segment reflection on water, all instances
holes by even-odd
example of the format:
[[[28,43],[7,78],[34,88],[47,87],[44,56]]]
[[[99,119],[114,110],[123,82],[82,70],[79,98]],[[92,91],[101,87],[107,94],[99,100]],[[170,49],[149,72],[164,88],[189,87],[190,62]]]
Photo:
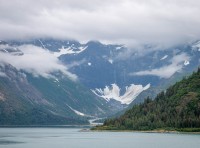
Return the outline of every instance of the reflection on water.
[[[82,131],[89,131],[87,130],[83,130],[76,128],[68,128],[64,127],[62,128],[0,128],[0,148],[60,148],[93,148],[91,147],[98,148],[180,148],[199,148],[200,142],[200,135],[184,134],[174,134],[152,133],[147,133],[125,132],[79,132]]]
[[[22,142],[12,141],[0,139],[0,145],[6,145],[11,144],[24,143]]]

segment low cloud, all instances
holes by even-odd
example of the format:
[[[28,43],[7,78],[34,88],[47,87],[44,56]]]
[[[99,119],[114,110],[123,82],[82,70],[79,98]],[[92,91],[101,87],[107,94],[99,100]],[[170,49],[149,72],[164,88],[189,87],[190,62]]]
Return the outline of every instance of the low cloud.
[[[83,59],[79,61],[74,61],[69,64],[67,64],[68,69],[79,66],[85,63],[86,63],[86,59]]]
[[[183,53],[178,55],[177,55],[173,57],[170,61],[171,61],[171,64],[166,66],[161,67],[161,68],[149,70],[141,71],[133,73],[131,73],[129,74],[133,76],[135,75],[142,76],[146,75],[150,75],[157,76],[161,78],[169,78],[174,74],[177,72],[181,71],[184,65],[184,61],[187,60],[189,60],[189,56],[185,53]]]
[[[23,45],[25,46],[20,46],[18,47],[21,52],[23,52],[23,55],[16,55],[8,53],[5,53],[1,52],[0,55],[0,62],[7,63],[8,63],[15,67],[19,70],[23,70],[34,75],[35,76],[40,76],[48,78],[53,77],[52,73],[56,72],[60,72],[64,74],[70,78],[70,79],[75,80],[77,79],[77,76],[69,72],[67,67],[62,64],[51,52],[42,48],[31,45]]]

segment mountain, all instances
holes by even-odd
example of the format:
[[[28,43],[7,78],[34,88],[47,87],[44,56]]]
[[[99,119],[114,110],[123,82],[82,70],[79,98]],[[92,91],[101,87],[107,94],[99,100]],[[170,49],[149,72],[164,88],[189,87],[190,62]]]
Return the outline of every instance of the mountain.
[[[48,85],[52,86],[50,90],[57,89],[58,85],[63,82],[67,85],[69,81],[75,85],[81,86],[86,91],[94,98],[86,103],[77,106],[73,103],[69,105],[74,112],[88,115],[95,116],[108,116],[132,107],[135,104],[143,102],[145,97],[149,96],[153,98],[160,92],[184,77],[188,75],[197,68],[200,63],[200,42],[196,41],[168,48],[164,48],[147,45],[133,49],[123,45],[113,44],[104,44],[97,41],[90,41],[86,43],[79,43],[78,41],[70,40],[44,39],[32,39],[34,40],[1,41],[0,46],[1,53],[8,53],[13,56],[5,58],[6,57],[1,57],[0,61],[7,62],[18,70],[26,74],[28,83],[48,99],[52,91],[48,91]],[[70,96],[74,96],[79,90],[73,91],[72,88]],[[94,106],[87,109],[87,103],[91,104],[92,101]],[[59,98],[63,95],[66,97],[66,91],[63,91]],[[65,80],[63,80],[63,76],[59,73],[64,73]],[[46,90],[42,88],[44,82]],[[65,90],[71,88],[66,86]],[[85,91],[80,91],[81,95]],[[5,75],[4,73],[0,74]]]
[[[0,57],[1,55],[0,64],[0,125],[23,125],[58,124],[89,124],[88,119],[93,118],[106,116],[112,113],[112,107],[108,106],[107,102],[103,99],[96,96],[87,88],[83,86],[80,82],[70,79],[68,75],[62,73],[62,71],[52,71],[48,74],[43,72],[42,63],[28,63],[33,60],[34,55],[29,56],[27,53],[22,50],[17,46],[9,45],[5,42],[1,42]],[[41,56],[41,53],[34,56],[40,61],[37,56]],[[23,62],[24,57],[27,63]],[[45,54],[43,58],[49,54]],[[52,63],[44,63],[49,65]],[[27,56],[30,60],[26,59]],[[55,66],[61,66],[60,64]],[[28,50],[28,47],[25,48]]]
[[[0,77],[0,110],[1,108],[0,115],[1,113],[0,124],[2,125],[7,124],[5,125],[12,124],[18,125],[25,124],[88,124],[87,119],[90,118],[105,116],[110,112],[109,108],[103,99],[97,97],[81,85],[74,82],[70,80],[65,78],[56,80],[54,79],[48,79],[41,77],[34,77],[30,74],[19,71],[10,65],[6,65],[0,69],[5,72],[5,77]]]
[[[179,45],[173,47],[167,48],[158,47],[149,45],[145,45],[142,47],[129,48],[123,45],[111,44],[103,44],[97,41],[90,41],[87,43],[79,43],[78,41],[70,40],[42,39],[34,39],[36,40],[24,41],[9,41],[8,44],[14,46],[19,46],[28,44],[43,48],[50,51],[65,65],[66,65],[71,73],[76,74],[82,84],[92,90],[93,93],[103,98],[112,106],[114,102],[120,108],[127,107],[130,103],[132,107],[135,102],[142,102],[142,97],[138,97],[141,95],[149,94],[153,96],[170,85],[181,79],[184,76],[188,75],[197,68],[200,63],[200,42],[196,41]],[[132,94],[126,102],[122,99],[124,95],[130,93]]]
[[[147,98],[144,103],[137,105],[133,106],[133,108],[129,110],[123,115],[118,118],[114,119],[109,119],[105,121],[103,127],[97,127],[97,129],[104,129],[127,130],[145,130],[164,129],[168,128],[169,129],[175,129],[185,131],[196,131],[200,129],[200,67],[197,72],[194,73],[190,76],[177,83],[174,85],[169,87],[166,92],[162,91],[161,93],[156,96],[155,100],[151,100],[150,98]]]
[[[161,91],[165,89],[170,85],[181,79],[184,76],[188,75],[197,68],[200,63],[199,42],[190,43],[182,45],[167,49],[158,49],[154,50],[153,47],[145,47],[148,52],[136,50],[132,50],[122,45],[109,45],[102,44],[98,42],[89,42],[82,46],[87,47],[83,52],[76,54],[66,54],[61,56],[60,59],[65,63],[79,63],[79,65],[74,67],[70,68],[70,71],[78,75],[82,83],[88,87],[98,96],[102,97],[110,103],[115,102],[116,106],[122,105],[126,108],[128,106],[132,106],[133,104],[142,102],[145,97],[149,96],[154,97]],[[131,94],[128,98],[126,94]],[[125,95],[127,99],[123,99]]]

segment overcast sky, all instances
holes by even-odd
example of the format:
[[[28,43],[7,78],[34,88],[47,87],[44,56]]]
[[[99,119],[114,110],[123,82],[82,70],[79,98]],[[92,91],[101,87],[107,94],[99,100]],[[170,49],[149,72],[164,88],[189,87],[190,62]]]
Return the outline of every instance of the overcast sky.
[[[91,40],[98,40],[107,43],[116,43],[129,45],[146,44],[152,43],[150,44],[172,45],[184,42],[188,42],[193,40],[200,39],[200,0],[0,0],[0,39],[21,39],[34,38],[49,37],[65,39],[75,39],[84,42]]]

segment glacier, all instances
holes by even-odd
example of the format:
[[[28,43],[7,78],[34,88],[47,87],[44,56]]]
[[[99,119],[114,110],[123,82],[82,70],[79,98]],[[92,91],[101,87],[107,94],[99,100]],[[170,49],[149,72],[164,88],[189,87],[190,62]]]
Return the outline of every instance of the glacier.
[[[120,102],[121,104],[125,104],[127,105],[131,103],[139,94],[145,90],[148,90],[146,89],[150,88],[150,84],[148,84],[145,86],[132,84],[130,86],[126,86],[125,91],[125,92],[122,96],[120,92],[121,91],[118,85],[114,83],[110,85],[112,86],[111,87],[107,86],[106,85],[104,89],[98,88],[97,88],[93,90],[91,90],[94,94],[100,97],[105,99],[105,100],[109,102],[112,98],[113,99]]]

